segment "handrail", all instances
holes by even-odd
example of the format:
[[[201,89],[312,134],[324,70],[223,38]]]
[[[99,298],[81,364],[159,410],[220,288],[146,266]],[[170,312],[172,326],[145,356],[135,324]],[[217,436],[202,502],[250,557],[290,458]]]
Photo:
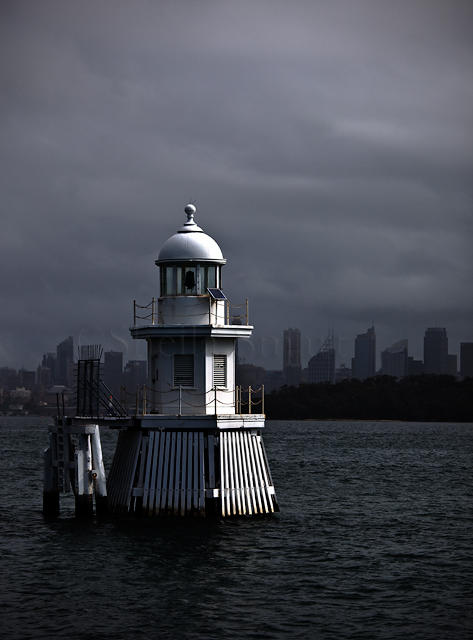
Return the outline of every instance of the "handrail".
[[[234,324],[239,325],[249,326],[249,303],[247,298],[242,304],[234,304],[227,298],[224,302],[225,306],[224,311],[224,322],[228,325]],[[149,303],[145,305],[141,305],[137,303],[136,299],[133,300],[133,327],[136,328],[137,324],[137,320],[151,320],[151,325],[157,325],[161,323],[159,319],[158,308],[158,301],[154,296]],[[179,312],[179,317],[186,317],[190,318],[201,317],[204,313],[183,313]],[[211,304],[209,304],[209,324],[212,324]],[[144,314],[140,314],[140,310],[150,311]],[[215,317],[217,321],[218,312],[215,309]],[[243,310],[239,313],[235,313],[235,310]]]
[[[235,324],[243,324],[242,320],[244,320],[244,323],[247,327],[249,324],[249,303],[247,297],[244,303],[238,304],[234,304],[228,299],[225,301],[226,305],[226,316],[227,324],[230,325],[232,319],[237,319],[241,322]],[[235,309],[244,309],[244,312],[238,314],[234,314],[233,311]]]
[[[183,405],[194,408],[204,408],[212,405],[216,408],[222,406],[235,407],[235,414],[243,414],[264,413],[264,384],[256,388],[249,387],[244,389],[239,384],[233,389],[220,389],[216,386],[200,394],[191,390],[187,390],[181,386],[167,390],[162,390],[146,385],[139,385],[135,391],[128,391],[125,386],[121,387],[122,397],[120,404],[128,414],[128,398],[132,399],[136,415],[148,415],[149,404],[148,399],[152,394],[174,394],[174,397],[168,399],[167,404],[177,404],[178,415],[182,415],[182,409]],[[205,402],[198,402],[197,397],[193,402],[189,401],[189,395],[200,395],[205,396]],[[230,402],[226,402],[217,396],[222,393],[231,394],[232,398]],[[254,413],[253,408],[262,406],[260,410]],[[207,402],[207,394],[212,394],[209,399]]]
[[[143,319],[143,320],[151,318],[151,324],[154,325],[156,324],[157,314],[157,301],[154,296],[151,301],[146,305],[141,305],[137,304],[136,299],[133,300],[133,327],[136,327],[136,320],[139,319]],[[151,308],[151,312],[147,315],[141,316],[137,314],[137,309],[148,309]]]

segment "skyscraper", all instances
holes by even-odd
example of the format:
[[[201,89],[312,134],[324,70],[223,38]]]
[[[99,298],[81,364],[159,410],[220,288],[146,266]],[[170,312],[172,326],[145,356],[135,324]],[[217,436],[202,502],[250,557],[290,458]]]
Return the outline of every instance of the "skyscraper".
[[[451,375],[455,377],[458,375],[458,361],[457,354],[448,354],[447,359],[447,371],[448,375]]]
[[[416,375],[420,375],[424,373],[424,364],[422,360],[414,359],[414,357],[409,356],[408,359],[408,375],[411,376]]]
[[[361,380],[374,376],[376,371],[376,338],[374,325],[365,332],[356,336],[355,343],[355,354],[352,360],[352,377]]]
[[[404,377],[408,375],[408,340],[401,340],[381,352],[381,370],[382,374],[400,378]]]
[[[331,333],[325,341],[317,354],[310,359],[308,365],[308,383],[315,384],[324,382],[335,383],[335,352],[333,335]]]
[[[120,388],[123,383],[123,353],[119,351],[106,351],[104,354],[103,378],[105,383],[109,388],[114,396],[118,398],[120,394]]]
[[[40,384],[42,384],[46,387],[51,386],[55,383],[56,368],[56,354],[50,352],[43,355],[42,362],[40,366],[41,370],[41,380]]]
[[[296,328],[290,328],[283,331],[283,371],[285,383],[290,386],[299,386],[301,379],[301,337],[300,330]]]
[[[71,335],[58,345],[57,344],[56,353],[56,367],[54,379],[56,385],[72,386],[73,374],[73,339]]]
[[[126,363],[124,371],[124,383],[128,391],[132,393],[138,388],[146,384],[147,372],[147,360],[131,360]]]
[[[460,345],[460,376],[463,378],[469,377],[473,377],[473,342],[461,342]]]
[[[427,328],[424,337],[424,372],[427,374],[448,374],[448,340],[447,333],[445,328],[435,328]]]
[[[325,382],[334,383],[335,379],[335,351],[332,347],[328,349],[319,351],[317,354],[310,359],[308,364],[309,374],[309,383],[314,384]]]

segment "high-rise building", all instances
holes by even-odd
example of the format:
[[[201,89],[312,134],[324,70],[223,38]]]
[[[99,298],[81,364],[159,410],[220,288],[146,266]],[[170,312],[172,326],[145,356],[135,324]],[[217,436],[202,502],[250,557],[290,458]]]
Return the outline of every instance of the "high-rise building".
[[[131,360],[126,363],[124,371],[124,383],[128,391],[133,393],[137,388],[146,384],[147,374],[147,360]]]
[[[408,374],[409,376],[420,375],[424,373],[424,364],[422,360],[415,359],[409,355],[408,360]]]
[[[381,352],[381,374],[401,378],[408,375],[408,340],[401,340]]]
[[[54,385],[55,381],[56,369],[56,353],[49,352],[43,355],[41,366],[42,374],[42,378],[44,386],[50,386]],[[45,371],[48,370],[49,374]]]
[[[335,381],[335,350],[334,346],[333,335],[329,335],[323,344],[318,353],[309,360],[308,367],[308,382],[311,384],[316,384],[325,382],[334,383]]]
[[[335,379],[335,350],[333,349],[322,350],[310,359],[308,368],[309,370],[309,383],[314,384],[325,382],[334,383]]]
[[[36,379],[36,375],[35,371],[29,371],[24,369],[20,369],[18,373],[19,381],[19,385],[24,388],[30,390],[34,389]]]
[[[458,368],[457,355],[455,354],[448,354],[447,363],[447,374],[456,377],[458,374]]]
[[[463,378],[469,377],[473,377],[473,342],[461,342],[460,345],[460,376]]]
[[[376,338],[374,325],[364,333],[357,335],[355,342],[355,354],[352,360],[352,377],[361,380],[374,376],[376,371]]]
[[[108,387],[114,396],[118,398],[120,394],[120,389],[123,382],[123,353],[119,351],[105,351],[104,355],[103,378],[104,382]]]
[[[19,380],[18,373],[15,369],[7,367],[0,367],[0,388],[7,390],[15,389],[19,384]]]
[[[435,328],[427,328],[424,337],[424,372],[427,374],[448,374],[448,340],[447,333],[445,328]]]
[[[44,366],[39,365],[36,371],[36,384],[40,387],[44,389],[51,387],[53,384],[53,378],[51,370],[47,367],[42,367]]]
[[[288,386],[299,386],[301,379],[301,334],[299,329],[295,328],[290,328],[283,331],[283,370],[285,382]]]
[[[57,344],[56,353],[56,369],[54,378],[55,384],[70,387],[72,386],[73,378],[73,339],[71,335],[58,345]]]

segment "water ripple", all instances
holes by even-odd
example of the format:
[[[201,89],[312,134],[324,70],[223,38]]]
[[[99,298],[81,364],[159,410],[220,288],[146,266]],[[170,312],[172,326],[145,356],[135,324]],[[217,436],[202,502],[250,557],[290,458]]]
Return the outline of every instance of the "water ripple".
[[[316,422],[269,423],[265,440],[282,511],[276,517],[219,521],[105,522],[75,523],[71,498],[63,502],[61,519],[47,523],[41,516],[41,451],[46,443],[45,429],[29,419],[3,419],[0,423],[0,462],[3,482],[0,487],[0,545],[2,592],[1,633],[8,640],[24,640],[56,637],[105,639],[152,638],[271,638],[364,639],[462,640],[473,637],[473,585],[471,482],[473,455],[473,426],[451,424]],[[114,447],[114,433],[103,433],[104,453],[109,464]]]

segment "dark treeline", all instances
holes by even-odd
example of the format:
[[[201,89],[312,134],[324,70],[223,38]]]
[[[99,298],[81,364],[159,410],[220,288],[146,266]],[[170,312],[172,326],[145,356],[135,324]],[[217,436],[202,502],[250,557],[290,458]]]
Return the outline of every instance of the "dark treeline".
[[[441,375],[421,375],[407,377],[399,380],[389,376],[377,376],[364,381],[354,380],[345,380],[337,384],[308,384],[297,387],[284,387],[265,396],[265,411],[269,419],[392,419],[418,421],[422,420],[439,421],[473,421],[473,377],[458,382],[453,376]]]

